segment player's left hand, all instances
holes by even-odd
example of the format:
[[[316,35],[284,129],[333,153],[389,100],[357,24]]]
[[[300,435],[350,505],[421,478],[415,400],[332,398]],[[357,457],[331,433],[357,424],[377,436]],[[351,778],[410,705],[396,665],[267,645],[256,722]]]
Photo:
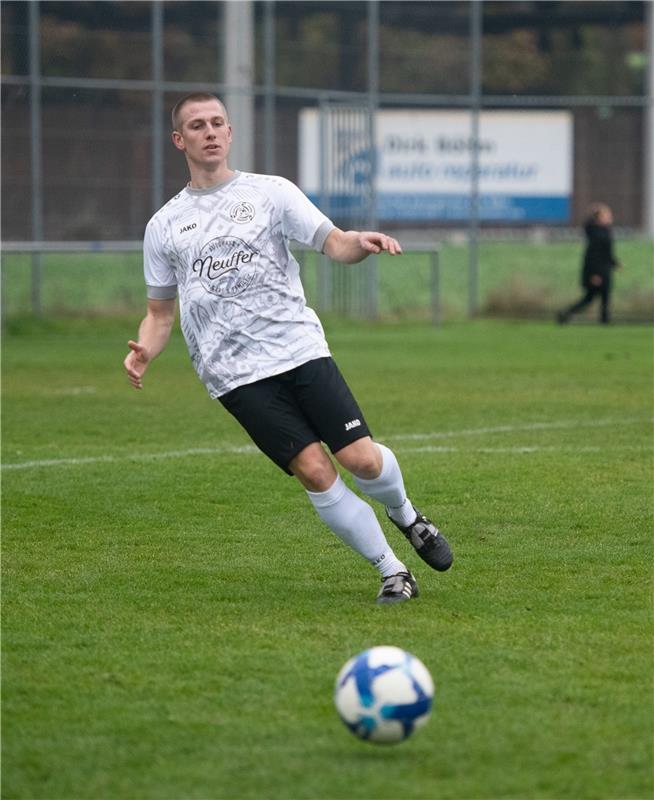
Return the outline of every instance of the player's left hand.
[[[377,254],[385,252],[391,255],[398,255],[402,254],[402,248],[398,241],[394,238],[380,232],[362,231],[359,235],[359,244],[361,248],[373,254]]]

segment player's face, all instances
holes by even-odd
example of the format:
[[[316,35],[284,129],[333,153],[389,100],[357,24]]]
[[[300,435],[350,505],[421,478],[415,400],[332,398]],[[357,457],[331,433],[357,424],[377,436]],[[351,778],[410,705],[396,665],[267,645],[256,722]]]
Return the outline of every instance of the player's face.
[[[228,155],[232,138],[231,128],[224,107],[217,101],[207,101],[188,102],[181,110],[179,130],[173,132],[173,141],[176,147],[184,152],[188,159],[199,165],[206,167],[218,166],[224,162]]]

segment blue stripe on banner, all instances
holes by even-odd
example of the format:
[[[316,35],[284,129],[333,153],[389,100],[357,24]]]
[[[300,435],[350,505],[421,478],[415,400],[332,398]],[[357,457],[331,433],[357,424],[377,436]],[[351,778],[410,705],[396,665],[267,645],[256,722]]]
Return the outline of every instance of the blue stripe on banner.
[[[381,221],[465,221],[469,218],[470,200],[468,195],[428,193],[380,193],[378,197],[378,216]],[[479,218],[484,221],[519,222],[569,222],[571,204],[569,196],[550,196],[530,197],[491,194],[479,196]],[[326,206],[321,209],[329,216],[337,218],[350,215],[365,216],[368,210],[366,198],[335,194],[325,197]],[[309,198],[318,206],[322,198],[316,194],[309,194]]]

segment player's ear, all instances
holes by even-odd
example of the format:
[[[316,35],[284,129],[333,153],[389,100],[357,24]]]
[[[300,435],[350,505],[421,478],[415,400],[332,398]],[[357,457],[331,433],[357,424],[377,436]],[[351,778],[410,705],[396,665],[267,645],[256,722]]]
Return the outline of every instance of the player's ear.
[[[185,146],[182,134],[177,131],[173,131],[171,135],[172,140],[175,147],[183,152],[185,150]]]

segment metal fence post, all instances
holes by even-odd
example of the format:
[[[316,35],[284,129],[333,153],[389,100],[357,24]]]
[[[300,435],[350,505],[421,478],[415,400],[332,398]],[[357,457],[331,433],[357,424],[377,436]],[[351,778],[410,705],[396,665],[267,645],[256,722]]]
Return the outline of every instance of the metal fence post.
[[[479,206],[480,183],[479,178],[479,135],[482,94],[482,64],[481,59],[482,37],[482,0],[473,0],[470,6],[470,40],[472,57],[471,62],[470,87],[471,105],[470,168],[471,174],[468,245],[469,244],[468,294],[468,312],[471,317],[476,315],[478,308],[478,272],[479,268],[478,249],[480,213]]]
[[[264,171],[269,174],[276,174],[276,61],[275,0],[266,0],[264,7],[264,85],[265,89],[264,100],[264,126],[265,137],[264,160]]]
[[[433,325],[438,326],[440,323],[440,268],[439,250],[436,246],[430,253],[430,285],[431,307],[431,320]]]
[[[255,43],[254,4],[253,0],[225,0],[216,6],[223,8],[223,31],[225,102],[232,125],[238,133],[233,140],[230,153],[232,166],[245,171],[253,171],[255,160],[255,146],[254,137],[255,127],[254,92],[255,70]]]
[[[331,173],[331,157],[332,135],[328,102],[322,97],[319,104],[319,138],[320,170],[319,187],[320,207],[328,217],[332,217],[330,190],[328,186],[328,177]],[[321,254],[318,261],[317,288],[317,303],[320,311],[331,311],[333,306],[332,275],[332,265],[330,260],[326,255]]]
[[[151,24],[152,28],[151,45],[151,63],[153,84],[151,114],[152,136],[153,143],[151,168],[152,172],[152,209],[153,213],[163,205],[164,200],[163,133],[162,129],[163,119],[163,82],[164,78],[163,61],[163,3],[159,0],[155,0],[151,7]]]
[[[32,238],[37,241],[43,240],[43,184],[42,139],[41,55],[40,40],[40,3],[36,0],[29,4],[29,51],[30,73],[30,117],[31,139],[30,143],[31,165],[31,200]],[[42,309],[41,295],[42,267],[41,252],[31,252],[31,299],[32,311],[35,316],[40,316]]]
[[[376,143],[377,115],[379,104],[379,29],[380,17],[379,0],[370,0],[367,5],[368,27],[368,125],[370,181],[368,205],[368,230],[378,230],[378,214],[377,179],[376,168],[377,164]],[[378,314],[378,259],[374,256],[367,258],[366,273],[366,315],[373,320]]]
[[[647,6],[646,16],[648,49],[647,94],[649,102],[644,112],[645,116],[645,160],[644,183],[645,214],[644,221],[644,231],[649,237],[654,238],[654,3],[650,2]]]

